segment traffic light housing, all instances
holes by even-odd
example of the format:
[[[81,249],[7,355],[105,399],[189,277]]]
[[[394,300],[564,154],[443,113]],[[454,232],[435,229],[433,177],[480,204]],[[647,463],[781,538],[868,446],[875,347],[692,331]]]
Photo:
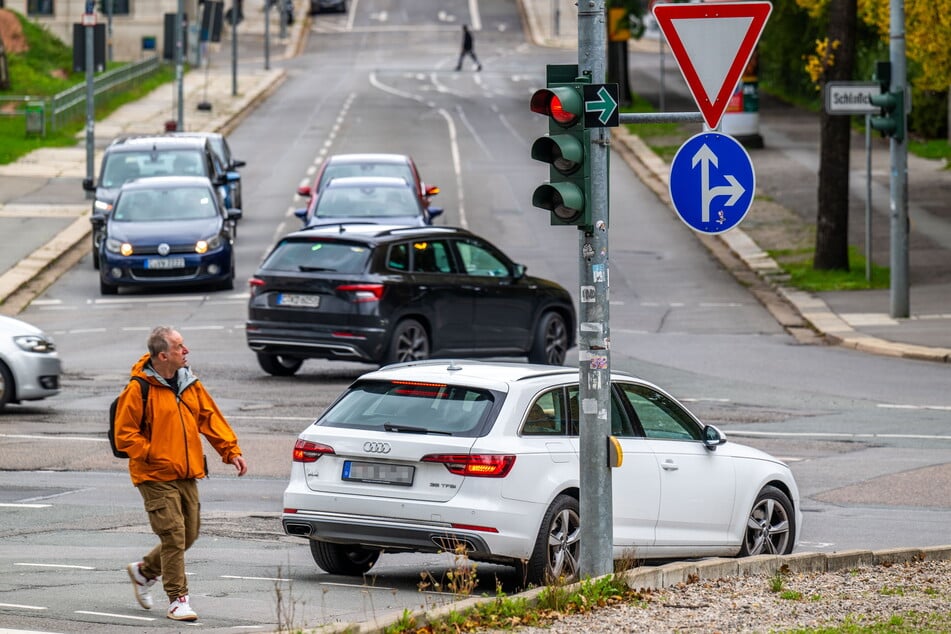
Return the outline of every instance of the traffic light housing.
[[[573,225],[581,227],[591,225],[590,196],[590,132],[584,128],[584,108],[583,85],[588,82],[578,80],[577,65],[548,65],[547,70],[547,87],[534,92],[530,105],[531,111],[549,117],[549,134],[534,141],[531,150],[531,158],[550,164],[550,181],[536,188],[532,198],[532,205],[550,211],[550,225]]]
[[[903,91],[889,92],[891,76],[891,63],[879,61],[874,78],[880,83],[881,91],[880,95],[870,95],[870,104],[880,108],[880,116],[870,116],[870,124],[872,128],[881,132],[883,136],[891,137],[900,142],[904,139],[905,127],[905,103]]]

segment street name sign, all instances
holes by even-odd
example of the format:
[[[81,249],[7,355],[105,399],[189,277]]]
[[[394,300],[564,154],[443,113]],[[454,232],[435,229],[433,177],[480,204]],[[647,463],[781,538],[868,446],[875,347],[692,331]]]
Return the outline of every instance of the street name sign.
[[[707,127],[712,130],[717,128],[725,112],[731,97],[751,58],[772,8],[771,2],[718,2],[679,4],[655,4],[653,14],[680,68],[682,74],[703,116]]]
[[[738,225],[750,209],[755,191],[755,176],[751,159],[745,148],[731,136],[717,132],[703,132],[692,137],[683,144],[675,155],[670,167],[669,191],[674,207],[683,222],[696,231],[708,234],[722,233]]]
[[[880,108],[871,104],[870,97],[881,93],[881,85],[877,82],[826,82],[825,87],[825,111],[831,115],[846,115],[879,114]]]
[[[619,127],[619,95],[618,84],[612,83],[610,84],[583,84],[584,114],[584,128],[609,127]]]

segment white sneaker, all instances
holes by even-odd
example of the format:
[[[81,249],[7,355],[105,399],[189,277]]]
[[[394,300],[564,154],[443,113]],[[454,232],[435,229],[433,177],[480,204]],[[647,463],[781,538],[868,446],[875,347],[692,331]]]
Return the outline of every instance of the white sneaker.
[[[145,609],[151,609],[153,606],[153,601],[150,592],[151,587],[156,583],[157,579],[148,579],[142,574],[140,568],[143,562],[135,562],[127,565],[126,570],[132,582],[136,598],[139,604]]]
[[[198,615],[192,609],[189,604],[189,596],[185,595],[171,602],[167,612],[167,618],[180,621],[194,621],[198,619]]]

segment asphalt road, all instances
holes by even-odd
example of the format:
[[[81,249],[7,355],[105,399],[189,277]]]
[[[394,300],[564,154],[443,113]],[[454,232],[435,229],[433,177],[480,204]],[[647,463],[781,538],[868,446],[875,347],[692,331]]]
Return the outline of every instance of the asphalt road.
[[[140,630],[175,631],[182,626],[136,607],[122,567],[153,542],[122,464],[107,452],[104,415],[154,325],[168,322],[182,329],[195,368],[237,430],[250,463],[251,474],[238,481],[224,465],[213,464],[212,478],[203,483],[204,535],[189,554],[193,602],[207,631],[270,627],[278,622],[278,589],[297,610],[294,619],[309,626],[340,620],[363,620],[449,599],[417,592],[421,571],[439,578],[453,563],[444,556],[385,555],[365,584],[325,575],[312,564],[306,543],[280,535],[277,519],[294,436],[369,365],[308,361],[297,376],[280,380],[262,372],[244,343],[245,289],[239,284],[234,292],[125,293],[115,298],[99,297],[96,275],[87,254],[20,315],[55,335],[65,364],[64,393],[50,400],[0,412],[0,505],[0,550],[0,621],[5,627],[63,632]],[[801,488],[805,516],[801,552],[948,544],[951,509],[947,479],[948,369],[942,365],[879,357],[848,350],[800,344],[706,251],[691,232],[618,160],[611,160],[611,365],[643,376],[669,389],[704,419],[725,429],[731,438],[765,448],[789,461]],[[238,239],[239,280],[248,277],[276,237],[296,227],[294,192],[327,153],[374,150],[406,152],[415,156],[426,181],[442,187],[443,223],[465,225],[491,239],[535,274],[552,278],[577,293],[578,231],[548,225],[547,214],[530,206],[531,191],[547,177],[547,168],[528,159],[532,139],[545,133],[543,120],[527,111],[527,97],[544,83],[544,64],[570,61],[571,55],[525,46],[514,7],[501,0],[480,3],[482,26],[476,45],[484,71],[453,73],[458,47],[458,24],[434,20],[427,2],[416,0],[390,15],[386,25],[371,11],[316,21],[302,56],[283,62],[289,78],[231,133],[235,154],[249,162],[244,170],[246,208]],[[479,572],[486,592],[494,592],[495,575],[512,585],[507,569],[487,566]],[[461,0],[443,8],[452,15],[466,14]]]

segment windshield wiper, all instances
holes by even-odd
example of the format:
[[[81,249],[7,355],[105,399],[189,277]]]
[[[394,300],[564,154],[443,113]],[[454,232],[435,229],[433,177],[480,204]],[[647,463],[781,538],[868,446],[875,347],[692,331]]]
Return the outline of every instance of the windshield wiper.
[[[302,272],[316,272],[331,271],[335,269],[323,267],[316,267],[303,265],[299,265],[298,269]]]
[[[388,422],[383,425],[384,430],[390,432],[424,434],[429,434],[452,435],[450,432],[431,430],[426,428],[403,425],[396,425]]]

